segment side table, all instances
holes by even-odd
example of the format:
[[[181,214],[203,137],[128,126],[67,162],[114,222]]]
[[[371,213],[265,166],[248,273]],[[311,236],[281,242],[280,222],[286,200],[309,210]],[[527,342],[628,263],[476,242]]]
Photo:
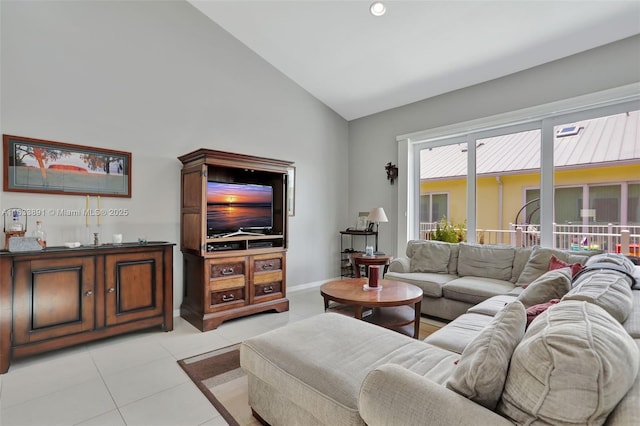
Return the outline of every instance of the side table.
[[[367,256],[363,253],[353,253],[350,257],[354,270],[355,278],[359,278],[361,277],[359,265],[364,265],[367,267],[371,265],[377,265],[384,266],[384,269],[381,278],[383,278],[393,257],[388,255],[379,255]],[[366,273],[368,276],[368,269]]]

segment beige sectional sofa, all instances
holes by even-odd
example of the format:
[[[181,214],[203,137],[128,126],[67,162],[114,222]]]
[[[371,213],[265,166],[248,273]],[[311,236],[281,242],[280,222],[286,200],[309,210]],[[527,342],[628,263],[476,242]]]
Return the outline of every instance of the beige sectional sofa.
[[[419,341],[383,328],[336,313],[321,314],[244,341],[241,346],[241,365],[248,375],[250,404],[255,413],[271,425],[447,425],[586,424],[631,425],[640,423],[640,291],[631,289],[633,275],[640,279],[640,267],[629,265],[625,258],[614,255],[604,261],[623,265],[628,274],[605,268],[590,270],[572,283],[570,268],[544,272],[517,295],[496,295],[476,305],[424,341]],[[561,294],[560,302],[553,304],[527,325],[526,310]],[[585,262],[588,267],[604,260],[593,257]]]
[[[422,314],[452,320],[464,313],[471,307],[495,295],[518,293],[523,285],[528,284],[546,270],[552,254],[567,263],[584,263],[589,255],[585,252],[568,252],[538,247],[515,247],[504,245],[486,245],[466,243],[454,244],[436,241],[412,240],[407,243],[406,256],[393,259],[384,278],[414,284],[423,289]]]

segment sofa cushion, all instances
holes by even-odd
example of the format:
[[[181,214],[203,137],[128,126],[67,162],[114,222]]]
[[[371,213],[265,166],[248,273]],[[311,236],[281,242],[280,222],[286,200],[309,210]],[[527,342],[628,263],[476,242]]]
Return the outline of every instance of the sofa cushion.
[[[494,316],[507,305],[512,302],[516,300],[516,295],[506,295],[502,295],[494,296],[468,309],[467,313],[476,313],[490,316]]]
[[[436,297],[443,297],[442,286],[458,277],[454,275],[434,273],[409,273],[389,272],[385,275],[384,279],[395,280],[405,282],[415,285],[421,288],[425,296]]]
[[[466,243],[459,243],[460,249],[457,268],[459,276],[469,276],[489,278],[507,281],[511,279],[515,251],[515,247],[496,245],[485,245]]]
[[[592,271],[587,271],[579,276],[573,284],[573,288],[562,298],[563,301],[568,300],[580,300],[595,304],[603,308],[617,320],[622,323],[627,319],[633,307],[633,291],[630,286],[629,279],[622,274],[614,271],[600,270],[594,270]]]
[[[546,272],[525,288],[517,298],[527,307],[547,302],[552,299],[560,299],[571,290],[571,272],[570,268],[563,268]]]
[[[512,357],[503,394],[497,411],[519,424],[602,424],[634,383],[640,361],[640,352],[633,340],[613,317],[597,305],[578,301],[565,301],[551,307],[530,325],[521,342],[516,348]]]
[[[576,263],[584,264],[588,258],[587,256],[569,254],[559,250],[537,246],[536,245],[533,249],[528,261],[517,280],[515,285],[526,285],[530,284],[543,274],[549,270],[549,265],[552,255],[561,260],[569,264]]]
[[[640,291],[636,290],[632,290],[633,308],[630,314],[627,318],[622,325],[632,338],[636,339],[640,339]]]
[[[510,280],[512,283],[516,283],[518,279],[529,259],[533,249],[532,247],[517,247],[515,250],[512,272],[512,276]]]
[[[524,335],[525,330],[526,318],[524,306],[518,301],[514,301],[501,310],[473,341],[465,348],[457,365],[451,377],[446,383],[446,387],[484,406],[490,410],[494,410],[502,394],[512,353]]]
[[[413,244],[412,254],[410,257],[410,272],[423,272],[444,273],[448,273],[448,267],[451,250],[449,244],[432,241],[425,241],[421,244]]]
[[[482,331],[488,324],[492,321],[493,317],[475,313],[467,313],[458,317],[454,320],[428,336],[423,341],[449,351],[461,354],[464,350]]]
[[[451,299],[473,304],[479,303],[493,296],[508,293],[514,286],[510,281],[506,281],[489,278],[479,277],[461,277],[448,282],[442,287],[442,293],[444,297]]]

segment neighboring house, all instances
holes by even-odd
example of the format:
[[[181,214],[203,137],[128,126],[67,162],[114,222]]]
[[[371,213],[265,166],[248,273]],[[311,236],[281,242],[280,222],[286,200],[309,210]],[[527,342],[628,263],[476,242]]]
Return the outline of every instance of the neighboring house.
[[[640,225],[640,110],[555,127],[555,149],[554,147],[555,224],[593,224]],[[477,229],[509,229],[512,222],[540,224],[537,212],[538,204],[534,201],[518,215],[524,204],[540,196],[540,130],[524,132],[477,140]],[[463,223],[466,217],[467,153],[466,146],[456,144],[421,151],[421,177],[421,222],[433,222],[445,217],[454,223]]]

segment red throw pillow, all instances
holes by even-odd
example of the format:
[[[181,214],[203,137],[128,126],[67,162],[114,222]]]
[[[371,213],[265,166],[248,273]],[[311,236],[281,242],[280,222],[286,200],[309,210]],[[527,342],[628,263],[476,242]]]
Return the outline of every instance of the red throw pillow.
[[[548,271],[552,270],[559,269],[567,267],[571,268],[572,277],[575,277],[584,267],[579,263],[570,264],[559,259],[552,254],[549,264]]]
[[[531,322],[538,316],[548,309],[551,306],[560,302],[560,299],[551,299],[550,301],[542,304],[533,305],[526,309],[527,319],[526,327],[528,327]]]

